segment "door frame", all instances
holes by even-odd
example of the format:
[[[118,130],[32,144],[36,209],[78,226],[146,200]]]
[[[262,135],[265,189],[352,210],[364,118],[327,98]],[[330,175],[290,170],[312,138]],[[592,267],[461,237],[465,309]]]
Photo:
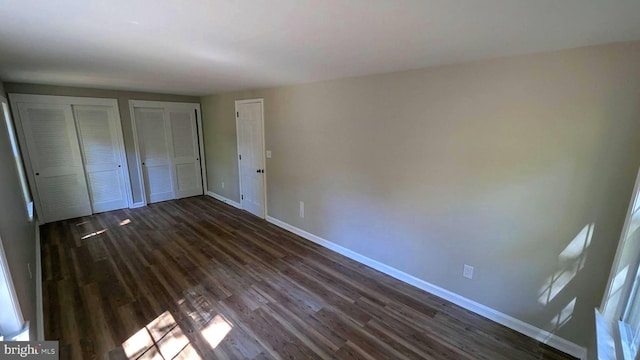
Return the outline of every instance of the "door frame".
[[[148,200],[146,194],[146,187],[144,183],[144,178],[140,155],[140,150],[138,138],[138,132],[135,117],[135,107],[141,107],[157,108],[159,107],[164,108],[168,105],[187,105],[196,107],[196,122],[198,134],[199,155],[201,171],[203,194],[207,194],[207,185],[206,168],[204,154],[204,144],[202,128],[202,115],[200,103],[177,102],[159,101],[135,100],[129,100],[129,109],[134,141],[135,153],[139,177],[142,199],[142,203],[136,203],[135,207],[148,206]]]
[[[117,100],[112,98],[99,98],[46,95],[21,94],[9,93],[9,97],[13,118],[16,124],[15,128],[17,135],[21,153],[32,196],[39,219],[44,214],[36,184],[29,152],[26,143],[26,137],[24,133],[21,116],[19,109],[19,103],[66,105],[73,107],[73,105],[94,106],[114,106],[117,131],[119,132],[123,152],[120,155],[123,166],[123,174],[124,174],[127,192],[127,201],[130,209],[133,205],[133,196],[131,186],[131,180],[129,172],[120,115],[120,111]],[[86,178],[86,172],[84,168],[84,156],[79,137],[77,122],[74,115],[74,125],[82,159],[82,171],[88,186],[88,182]],[[93,207],[90,196],[90,205],[93,213]]]
[[[239,156],[240,150],[238,115],[238,106],[243,104],[254,103],[261,103],[261,109],[262,141],[262,148],[261,150],[262,154],[263,166],[266,174],[262,177],[263,181],[263,189],[264,215],[265,220],[268,216],[267,203],[267,173],[266,150],[265,133],[264,102],[264,98],[256,98],[254,99],[236,100],[235,103],[235,114],[234,114],[236,125],[236,137],[237,149],[236,160],[238,168],[239,191],[241,196],[239,200],[240,208],[244,210],[243,200],[242,181]]]

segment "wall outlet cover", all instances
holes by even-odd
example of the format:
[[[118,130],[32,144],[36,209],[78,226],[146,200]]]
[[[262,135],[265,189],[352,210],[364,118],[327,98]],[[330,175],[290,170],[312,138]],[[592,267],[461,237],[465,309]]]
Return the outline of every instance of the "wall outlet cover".
[[[463,277],[470,279],[474,278],[473,277],[474,267],[469,265],[466,265],[465,263],[463,270]]]

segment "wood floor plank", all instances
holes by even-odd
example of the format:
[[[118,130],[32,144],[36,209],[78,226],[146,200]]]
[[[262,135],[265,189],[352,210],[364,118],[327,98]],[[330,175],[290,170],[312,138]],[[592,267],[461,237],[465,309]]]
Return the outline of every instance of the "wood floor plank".
[[[294,235],[245,212],[208,197],[202,196],[153,204],[140,209],[125,209],[43,225],[41,229],[45,338],[60,341],[60,359],[155,359],[447,359],[572,359],[565,354],[448,302]]]
[[[464,353],[460,353],[457,346],[449,339],[441,333],[429,333],[418,327],[414,326],[405,319],[385,311],[377,304],[370,302],[366,298],[362,298],[356,303],[372,315],[373,319],[365,326],[375,333],[382,332],[389,336],[394,337],[396,336],[410,343],[418,352],[427,354],[426,358],[432,357],[438,359],[473,359],[472,354]],[[421,321],[428,321],[428,319],[424,319]]]

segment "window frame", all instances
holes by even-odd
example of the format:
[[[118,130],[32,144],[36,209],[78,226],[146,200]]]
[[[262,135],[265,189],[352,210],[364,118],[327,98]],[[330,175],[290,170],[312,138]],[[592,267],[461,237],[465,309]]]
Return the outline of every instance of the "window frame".
[[[617,322],[618,338],[617,340],[618,352],[622,354],[622,360],[635,360],[640,359],[640,321],[636,324],[630,324],[629,319],[633,306],[640,306],[640,275],[638,265],[640,258],[640,250],[636,255],[630,274],[631,279],[626,286],[626,291],[620,302],[620,315]]]
[[[633,305],[640,306],[640,265],[640,236],[636,236],[640,227],[638,223],[640,216],[640,169],[636,176],[635,183],[628,206],[623,227],[619,238],[618,245],[600,307],[596,309],[596,346],[598,359],[640,360],[640,321],[634,326],[627,321]]]

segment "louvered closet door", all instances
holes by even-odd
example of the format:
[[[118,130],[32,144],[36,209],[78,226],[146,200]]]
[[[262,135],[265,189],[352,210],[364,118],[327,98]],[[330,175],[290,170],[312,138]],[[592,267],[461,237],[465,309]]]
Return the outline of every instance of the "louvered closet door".
[[[116,122],[115,109],[109,106],[78,106],[74,105],[73,108],[77,126],[91,201],[94,213],[109,211],[128,207],[127,196],[127,190],[125,180],[123,159],[124,155],[124,147],[119,127]]]
[[[181,198],[199,195],[203,195],[202,178],[199,157],[199,152],[197,126],[195,112],[196,108],[192,106],[169,106],[166,111],[167,111],[170,124],[172,145],[173,149],[173,158],[174,174],[177,176],[174,182],[176,198]]]
[[[169,131],[165,117],[165,113],[164,109],[152,108],[142,108],[136,107],[134,113],[138,138],[139,147],[146,192],[147,202],[151,203],[173,199],[174,197],[174,190],[173,186],[174,180],[171,157],[171,144],[169,140]]]
[[[75,126],[71,106],[67,105],[19,103],[20,116],[24,134],[43,214],[39,214],[45,222],[49,222],[89,215],[92,213]]]

